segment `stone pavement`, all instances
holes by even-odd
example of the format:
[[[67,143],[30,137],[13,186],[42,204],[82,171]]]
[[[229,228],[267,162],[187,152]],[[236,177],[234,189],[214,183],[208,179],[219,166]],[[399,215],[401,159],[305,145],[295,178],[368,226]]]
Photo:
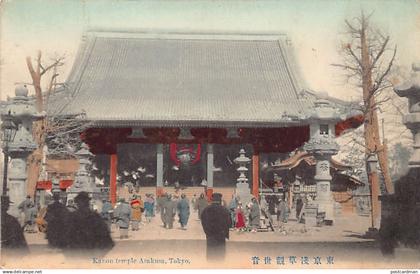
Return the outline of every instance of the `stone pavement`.
[[[370,221],[368,217],[352,216],[338,217],[334,226],[307,228],[302,224],[298,224],[293,220],[286,224],[286,236],[279,232],[261,232],[253,233],[232,231],[230,239],[226,245],[226,253],[224,259],[219,261],[206,261],[206,243],[204,234],[195,212],[191,217],[187,230],[180,230],[178,223],[174,224],[174,229],[169,230],[162,227],[160,221],[160,216],[156,216],[151,223],[142,225],[139,231],[129,231],[129,239],[119,240],[119,230],[113,227],[112,234],[116,244],[111,251],[93,250],[61,250],[48,247],[44,235],[40,233],[25,235],[29,244],[30,254],[25,257],[8,254],[2,254],[0,267],[9,268],[137,268],[270,268],[381,268],[407,268],[419,266],[420,254],[415,250],[404,248],[397,248],[395,258],[383,258],[377,243],[371,240],[366,240],[361,237],[369,226]],[[262,260],[259,265],[255,265],[251,259],[256,255]],[[277,262],[279,256],[284,256],[287,260],[284,265]],[[322,258],[322,265],[314,264],[314,258]],[[334,265],[326,263],[329,256],[334,258]],[[302,264],[303,258],[310,258],[310,264]],[[273,259],[271,264],[264,263],[265,258]],[[291,263],[292,256],[296,258],[296,264]],[[186,259],[189,263],[182,264]],[[171,263],[173,259],[178,261]]]

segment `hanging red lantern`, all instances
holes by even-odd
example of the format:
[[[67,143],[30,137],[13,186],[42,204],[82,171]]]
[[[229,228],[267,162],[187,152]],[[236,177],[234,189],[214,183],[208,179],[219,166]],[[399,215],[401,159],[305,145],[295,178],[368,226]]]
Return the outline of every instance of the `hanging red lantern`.
[[[176,166],[185,165],[193,165],[199,161],[201,156],[201,144],[186,144],[178,146],[176,143],[171,143],[170,146],[170,156],[171,160],[175,163]]]

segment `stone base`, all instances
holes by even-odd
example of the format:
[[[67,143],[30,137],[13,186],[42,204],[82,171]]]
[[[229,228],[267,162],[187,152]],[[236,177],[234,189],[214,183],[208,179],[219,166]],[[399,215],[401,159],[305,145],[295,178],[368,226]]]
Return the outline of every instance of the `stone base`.
[[[305,225],[308,226],[317,226],[317,225],[318,205],[314,204],[309,204],[305,207],[304,211],[305,215],[304,220],[305,218]]]
[[[335,210],[334,203],[336,203],[332,200],[330,201],[316,201],[316,202],[318,205],[318,213],[325,213],[325,219],[323,220],[327,221],[332,224],[334,222],[335,218]]]
[[[239,199],[242,203],[243,206],[251,202],[252,196],[250,190],[249,184],[247,183],[237,183],[236,186],[236,194],[239,198]]]

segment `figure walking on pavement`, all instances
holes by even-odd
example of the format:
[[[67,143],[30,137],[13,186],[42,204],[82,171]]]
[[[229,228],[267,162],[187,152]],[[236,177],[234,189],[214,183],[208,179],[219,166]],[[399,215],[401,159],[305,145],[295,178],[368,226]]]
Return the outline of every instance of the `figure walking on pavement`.
[[[185,194],[181,194],[181,198],[178,203],[177,207],[179,216],[179,220],[181,227],[181,229],[186,229],[186,225],[187,225],[190,213],[190,208],[188,199],[187,199]]]
[[[230,200],[229,208],[228,208],[230,213],[231,219],[231,227],[234,228],[236,224],[236,210],[238,205],[238,201],[236,196],[233,193],[232,198],[231,202]]]
[[[146,198],[144,203],[145,215],[147,223],[150,223],[152,218],[154,215],[154,200],[151,194],[146,194]]]
[[[201,193],[200,196],[197,201],[198,217],[200,221],[201,219],[201,215],[203,211],[208,205],[207,197],[203,194],[205,193]]]
[[[114,211],[114,218],[116,218],[118,227],[119,227],[120,233],[120,239],[124,239],[128,238],[128,231],[129,225],[131,218],[131,209],[130,205],[126,202],[124,198],[120,198],[119,200],[119,204],[117,206]]]
[[[103,199],[103,202],[101,212],[101,216],[102,218],[105,222],[106,223],[109,230],[110,231],[111,231],[112,217],[113,209],[112,205],[109,200],[105,199]]]
[[[243,210],[242,203],[240,202],[238,202],[238,205],[236,209],[235,210],[235,220],[236,220],[235,224],[235,228],[239,231],[244,231],[246,228],[245,218]]]
[[[251,200],[251,203],[249,217],[249,224],[252,230],[250,231],[252,232],[256,232],[260,225],[260,208],[255,197],[254,196]]]
[[[142,219],[142,214],[144,210],[144,206],[140,196],[134,196],[133,200],[131,202],[131,217],[132,229],[133,231],[137,231],[139,230],[139,226]]]
[[[223,207],[221,204],[222,198],[222,194],[218,193],[214,193],[212,196],[212,201],[210,205],[203,210],[201,217],[201,221],[203,229],[206,235],[207,243],[207,260],[213,260],[220,261],[224,260],[225,254],[225,244],[226,239],[229,239],[229,230],[231,226],[231,221],[230,214],[227,208]]]
[[[169,194],[167,195],[167,199],[165,202],[163,206],[163,211],[164,227],[168,229],[172,229],[173,227],[174,218],[176,214],[177,205],[175,201],[172,200],[172,196]]]

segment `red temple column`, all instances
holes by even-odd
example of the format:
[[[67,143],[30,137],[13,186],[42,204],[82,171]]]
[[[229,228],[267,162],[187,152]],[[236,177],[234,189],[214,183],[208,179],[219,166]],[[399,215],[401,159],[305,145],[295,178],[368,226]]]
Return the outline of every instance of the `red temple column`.
[[[213,190],[214,185],[213,184],[214,173],[213,169],[214,165],[214,155],[213,144],[207,144],[207,181],[206,192],[208,201],[210,201],[212,200]]]
[[[253,176],[252,185],[252,193],[258,200],[259,194],[259,153],[254,151],[254,153],[252,157],[252,172]]]
[[[115,153],[116,154],[111,154],[110,159],[110,199],[112,204],[114,205],[116,204],[117,194],[117,154]]]

